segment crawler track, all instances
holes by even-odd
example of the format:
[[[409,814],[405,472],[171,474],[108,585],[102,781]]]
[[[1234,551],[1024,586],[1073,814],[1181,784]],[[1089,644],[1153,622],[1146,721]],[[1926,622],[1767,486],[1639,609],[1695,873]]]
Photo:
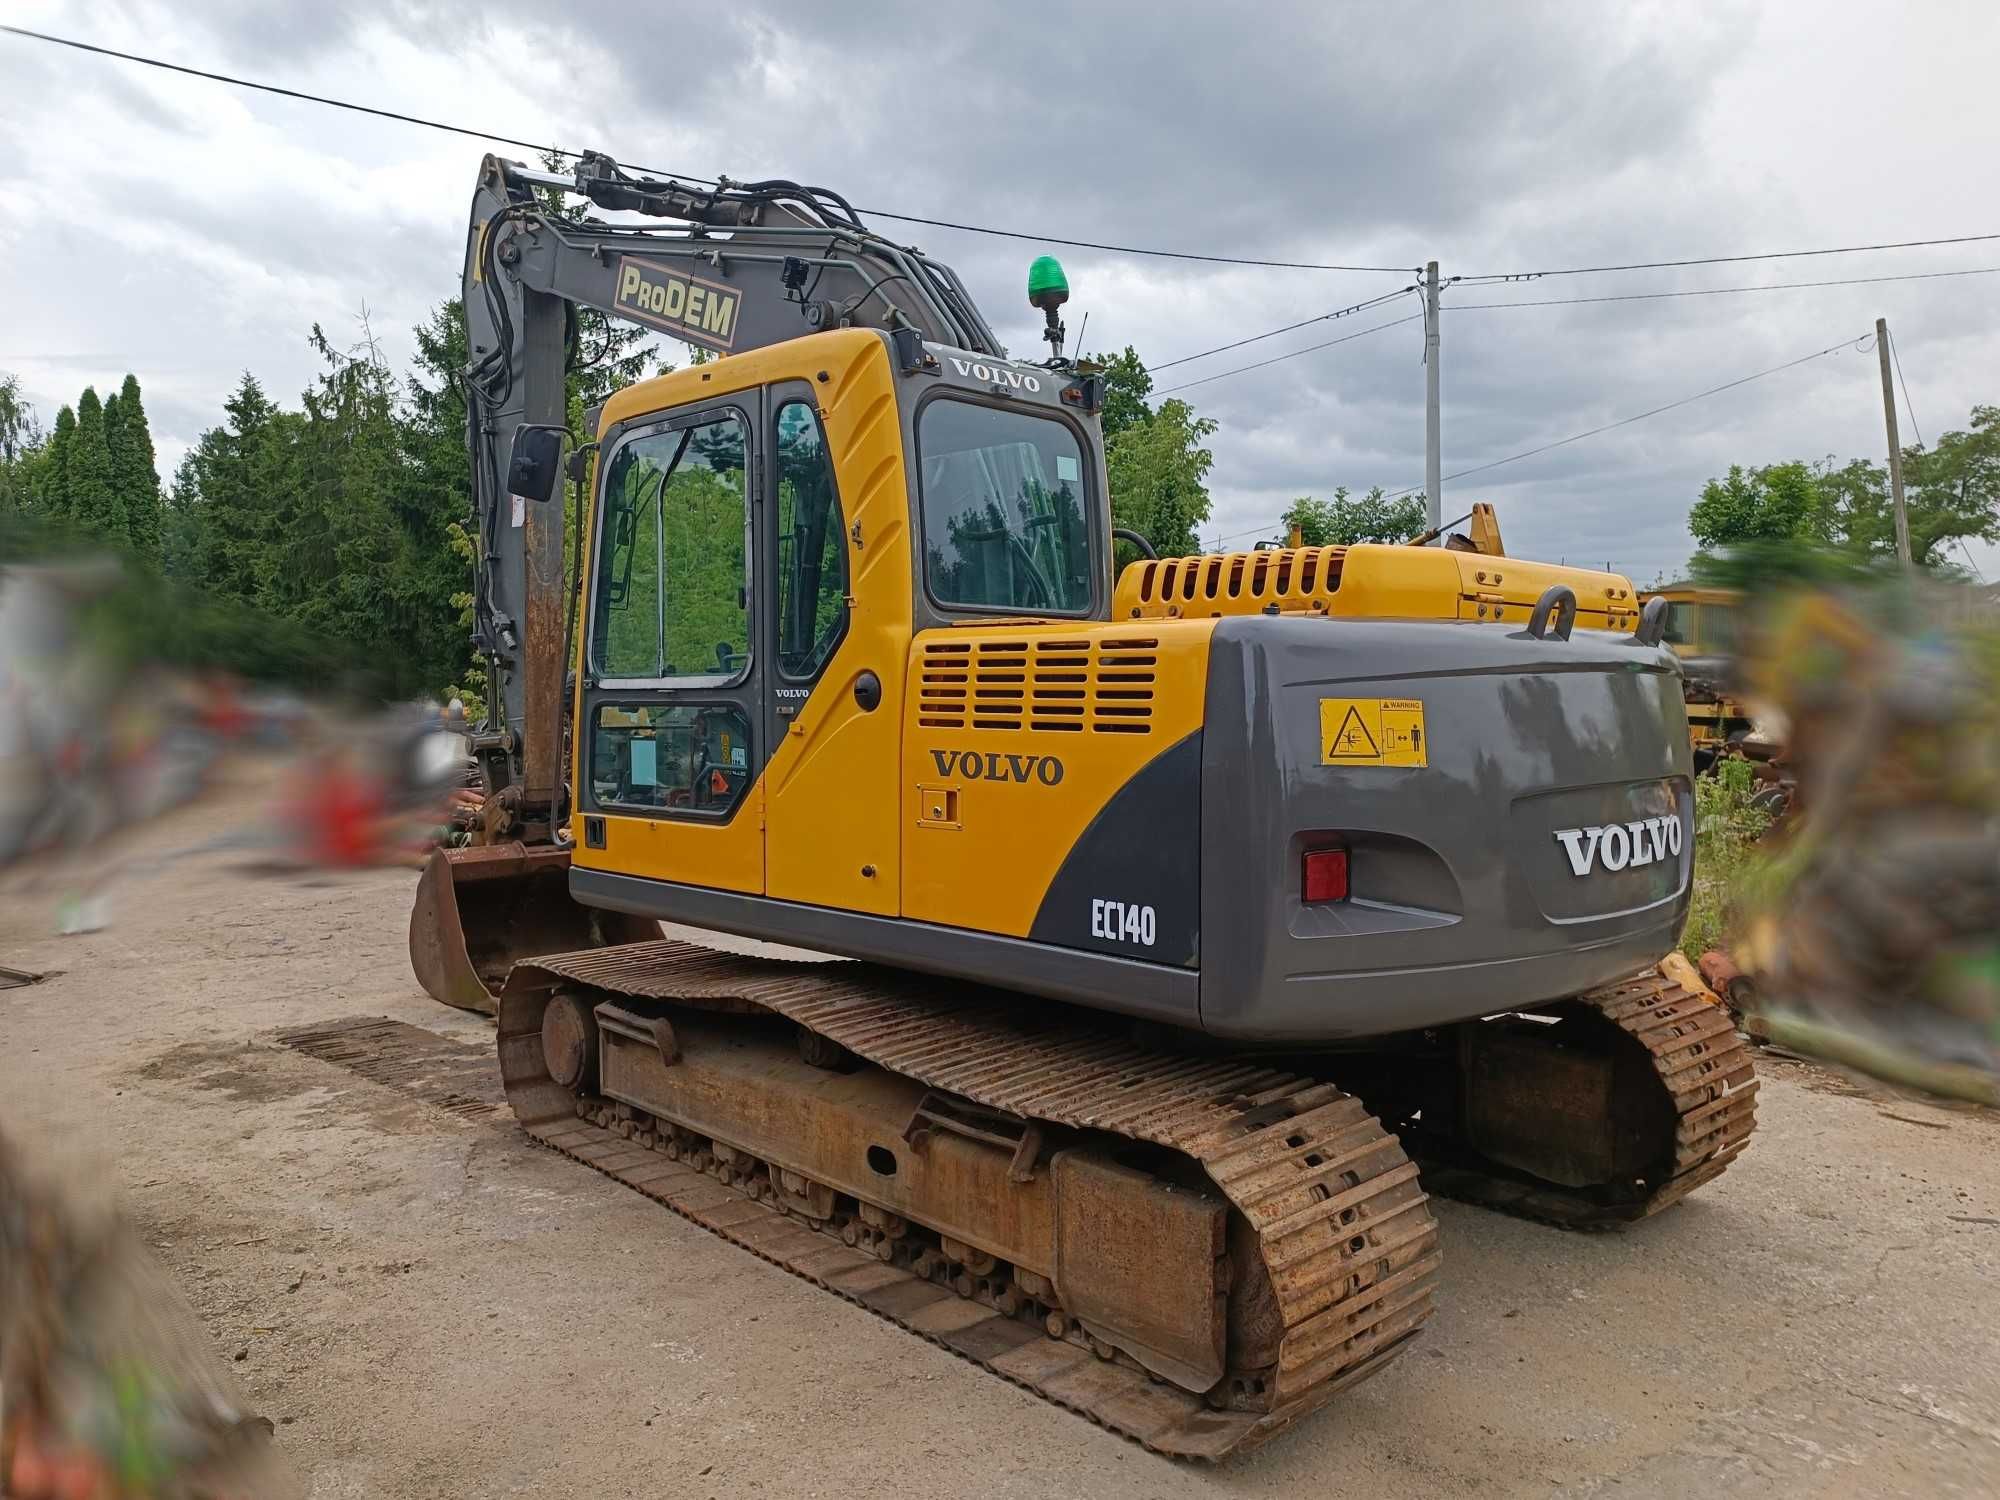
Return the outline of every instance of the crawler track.
[[[1696,986],[1653,971],[1523,1016],[1468,1024],[1502,1028],[1502,1070],[1520,1086],[1514,1105],[1559,1151],[1574,1139],[1620,1168],[1577,1188],[1484,1157],[1455,1109],[1393,1120],[1394,1135],[1339,1085],[1252,1059],[1149,1052],[1107,1017],[870,966],[749,959],[671,941],[561,954],[517,965],[500,999],[499,1048],[508,1100],[531,1135],[772,1262],[1159,1453],[1216,1460],[1269,1437],[1400,1354],[1434,1309],[1440,1255],[1425,1189],[1568,1228],[1616,1228],[1653,1215],[1724,1172],[1753,1132],[1756,1085],[1748,1051],[1720,1006]],[[875,1228],[883,1206],[847,1197],[809,1217],[777,1187],[784,1166],[669,1117],[561,1086],[546,1071],[541,1018],[556,993],[662,1013],[724,1012],[781,1017],[894,1076],[1059,1132],[1150,1143],[1196,1166],[1239,1216],[1230,1254],[1259,1256],[1270,1288],[1240,1355],[1232,1322],[1230,1367],[1212,1388],[1196,1392],[1154,1376],[1068,1316],[1049,1282],[956,1264],[936,1230],[897,1239]],[[1579,1084],[1566,1113],[1537,1092],[1566,1076]],[[1602,1083],[1603,1115],[1592,1114],[1591,1082]]]
[[[1656,1214],[1722,1174],[1746,1146],[1754,1129],[1757,1085],[1749,1046],[1735,1031],[1729,1012],[1715,998],[1664,973],[1649,971],[1550,1008],[1552,1018],[1588,1021],[1601,1032],[1615,1031],[1629,1054],[1642,1056],[1672,1117],[1659,1128],[1662,1141],[1671,1130],[1670,1158],[1640,1182],[1616,1190],[1568,1188],[1481,1160],[1469,1142],[1428,1139],[1420,1128],[1401,1135],[1422,1166],[1425,1187],[1436,1193],[1571,1229],[1616,1229]]]
[[[1104,1018],[858,965],[810,966],[738,957],[663,941],[546,958],[517,966],[501,997],[499,1045],[508,1098],[530,1134],[761,1256],[1162,1454],[1215,1459],[1267,1438],[1400,1354],[1433,1310],[1439,1260],[1434,1221],[1403,1148],[1354,1098],[1328,1083],[1240,1060],[1187,1058],[1144,1051]],[[543,1064],[540,1018],[552,992],[579,985],[599,996],[775,1012],[894,1074],[1026,1120],[1159,1146],[1194,1161],[1241,1215],[1275,1294],[1263,1347],[1275,1356],[1253,1368],[1231,1368],[1213,1390],[1190,1393],[1074,1336],[1059,1308],[1021,1307],[971,1278],[905,1258],[905,1248],[848,1242],[857,1221],[840,1213],[814,1226],[771,1205],[756,1163],[718,1162],[669,1123],[560,1087]]]

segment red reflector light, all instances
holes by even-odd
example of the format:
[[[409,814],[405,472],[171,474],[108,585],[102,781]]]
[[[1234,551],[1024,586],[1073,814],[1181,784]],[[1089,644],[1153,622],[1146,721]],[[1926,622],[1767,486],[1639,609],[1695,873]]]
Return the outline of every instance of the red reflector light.
[[[1308,851],[1303,858],[1303,900],[1307,903],[1320,903],[1346,900],[1349,895],[1349,870],[1348,851],[1344,849]]]

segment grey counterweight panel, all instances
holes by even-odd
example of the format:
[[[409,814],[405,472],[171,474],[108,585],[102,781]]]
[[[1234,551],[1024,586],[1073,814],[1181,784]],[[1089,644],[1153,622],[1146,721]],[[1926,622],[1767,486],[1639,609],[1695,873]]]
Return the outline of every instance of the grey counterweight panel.
[[[1031,940],[1190,967],[1199,957],[1202,734],[1198,730],[1156,756],[1115,793],[1077,840],[1048,887],[1028,935]]]
[[[1249,616],[1219,621],[1211,646],[1205,734],[1202,858],[1202,1026],[1222,1036],[1325,1041],[1436,1025],[1574,993],[1655,961],[1673,946],[1686,913],[1693,850],[1689,751],[1677,672],[1671,654],[1604,633],[1580,632],[1568,642],[1486,624]],[[1397,765],[1362,759],[1328,763],[1321,700],[1421,702],[1423,765]],[[1322,846],[1349,850],[1351,898],[1312,906],[1301,901],[1302,855]]]

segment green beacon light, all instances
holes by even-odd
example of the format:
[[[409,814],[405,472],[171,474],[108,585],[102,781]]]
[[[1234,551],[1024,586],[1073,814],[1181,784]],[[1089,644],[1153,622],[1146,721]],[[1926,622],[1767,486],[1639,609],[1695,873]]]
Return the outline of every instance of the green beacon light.
[[[1069,298],[1069,287],[1064,271],[1055,257],[1042,254],[1031,263],[1028,275],[1028,300],[1031,305],[1044,311],[1047,325],[1044,336],[1051,346],[1054,359],[1061,360],[1065,329],[1057,311]]]
[[[1067,302],[1069,288],[1065,274],[1058,260],[1049,254],[1036,257],[1029,268],[1028,283],[1028,300],[1032,306],[1049,310]]]

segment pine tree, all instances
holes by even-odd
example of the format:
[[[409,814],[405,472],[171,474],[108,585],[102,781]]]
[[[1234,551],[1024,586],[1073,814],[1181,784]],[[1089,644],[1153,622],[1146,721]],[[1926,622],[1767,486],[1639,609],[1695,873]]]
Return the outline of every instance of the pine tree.
[[[124,504],[129,537],[135,549],[146,556],[158,556],[161,549],[162,510],[160,481],[156,466],[156,456],[138,382],[134,374],[127,373],[118,397],[122,434],[122,451],[117,454],[117,486]]]
[[[69,514],[80,528],[107,539],[122,534],[122,512],[112,488],[111,462],[104,422],[103,406],[93,387],[86,387],[77,406],[75,436],[68,463]]]
[[[203,434],[177,473],[175,500],[183,535],[177,549],[185,558],[186,577],[222,597],[248,602],[256,600],[269,570],[266,548],[273,531],[271,481],[280,478],[275,460],[283,445],[273,437],[281,415],[248,371],[225,404],[226,423]]]
[[[74,449],[77,418],[74,410],[66,405],[59,410],[52,433],[37,474],[34,497],[35,505],[42,513],[56,519],[67,519],[72,513],[69,485],[70,460]]]
[[[202,524],[205,518],[200,505],[200,469],[197,452],[191,449],[180,461],[162,504],[160,559],[167,577],[183,583],[196,583],[202,578]]]
[[[470,660],[472,527],[473,512],[463,389],[457,378],[469,359],[463,304],[455,298],[437,305],[428,321],[416,328],[417,360],[404,386],[408,401],[400,426],[401,456],[397,477],[398,506],[412,543],[411,589],[419,625],[413,645],[436,686],[451,685],[472,705],[484,690],[483,666]]]
[[[389,649],[400,621],[394,599],[398,531],[390,507],[397,438],[394,419],[396,386],[364,324],[364,341],[351,353],[334,349],[316,324],[309,340],[327,366],[314,387],[305,392],[301,481],[280,508],[272,584],[282,610],[319,632]]]
[[[118,396],[115,392],[103,402],[103,423],[107,458],[106,475],[112,506],[106,528],[112,539],[122,543],[128,541],[127,511],[122,486],[122,472],[125,440],[124,415]]]

